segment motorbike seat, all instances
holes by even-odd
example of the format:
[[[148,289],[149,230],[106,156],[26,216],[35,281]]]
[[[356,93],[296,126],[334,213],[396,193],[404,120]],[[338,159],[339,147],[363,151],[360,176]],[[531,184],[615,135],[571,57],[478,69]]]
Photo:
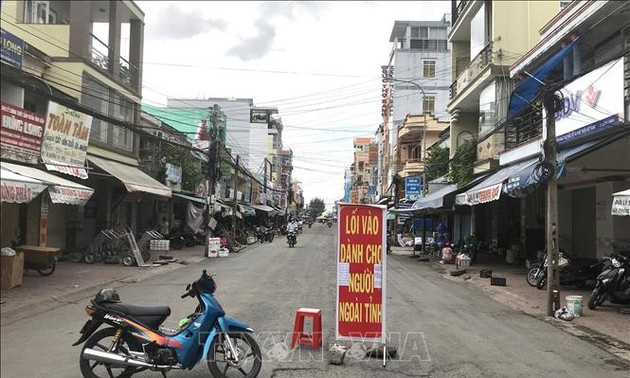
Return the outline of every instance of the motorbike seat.
[[[142,306],[120,303],[107,303],[102,305],[111,310],[130,316],[136,320],[152,328],[158,328],[171,313],[171,310],[169,306]]]

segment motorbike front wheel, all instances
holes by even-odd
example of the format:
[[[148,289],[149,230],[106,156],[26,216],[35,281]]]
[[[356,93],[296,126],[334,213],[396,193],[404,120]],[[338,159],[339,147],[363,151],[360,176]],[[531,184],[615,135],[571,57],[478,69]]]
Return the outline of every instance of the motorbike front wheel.
[[[125,332],[116,344],[114,341],[114,336],[117,330],[113,328],[104,328],[94,333],[85,343],[81,352],[79,364],[81,372],[84,378],[102,378],[109,377],[128,378],[138,371],[138,368],[113,365],[83,358],[83,351],[87,348],[114,353],[124,356],[131,356],[130,350],[139,352],[143,351],[141,343],[129,334]]]
[[[588,308],[591,310],[595,310],[597,306],[601,305],[605,302],[606,298],[606,290],[600,286],[597,286],[593,291],[589,300],[588,304]]]
[[[537,285],[537,277],[540,270],[541,269],[537,267],[529,270],[526,276],[527,283],[531,286],[534,287],[538,286]]]
[[[226,339],[224,335],[220,335],[213,340],[207,358],[208,367],[213,377],[228,377],[235,376],[247,378],[254,378],[259,374],[262,364],[262,355],[259,347],[253,337],[248,333],[230,332],[228,334],[231,341],[237,354],[238,363],[234,360]]]

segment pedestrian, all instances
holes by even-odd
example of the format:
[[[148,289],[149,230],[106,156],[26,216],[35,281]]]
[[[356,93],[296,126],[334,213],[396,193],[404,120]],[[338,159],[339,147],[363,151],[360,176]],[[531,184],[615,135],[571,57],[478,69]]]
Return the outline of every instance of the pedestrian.
[[[170,230],[170,225],[166,217],[163,217],[160,226],[160,233],[165,236],[169,234]]]

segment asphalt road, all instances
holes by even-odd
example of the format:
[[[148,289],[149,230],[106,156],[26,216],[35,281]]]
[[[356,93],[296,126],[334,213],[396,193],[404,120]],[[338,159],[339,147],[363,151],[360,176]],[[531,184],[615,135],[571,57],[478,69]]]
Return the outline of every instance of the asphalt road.
[[[186,284],[196,279],[204,268],[217,273],[218,288],[216,296],[228,314],[249,324],[256,332],[256,337],[265,355],[261,377],[400,377],[418,376],[439,377],[628,377],[628,366],[612,355],[547,323],[511,309],[467,287],[443,278],[427,265],[405,256],[389,255],[388,260],[387,327],[391,342],[398,348],[398,355],[383,368],[380,360],[366,358],[354,347],[342,366],[330,365],[326,346],[334,342],[335,263],[335,229],[317,224],[300,235],[296,248],[289,249],[283,237],[276,238],[273,243],[255,244],[228,258],[209,260],[118,289],[124,302],[146,305],[170,305],[173,313],[164,325],[172,327],[195,308],[195,301],[179,299]],[[78,362],[80,347],[71,347],[86,319],[83,309],[87,301],[83,300],[1,327],[1,377],[80,377]],[[288,352],[295,311],[301,307],[322,308],[324,317],[324,349],[314,353],[307,347]],[[168,377],[209,377],[205,363],[188,372],[174,371],[168,373]],[[142,372],[138,377],[161,376],[154,372]]]

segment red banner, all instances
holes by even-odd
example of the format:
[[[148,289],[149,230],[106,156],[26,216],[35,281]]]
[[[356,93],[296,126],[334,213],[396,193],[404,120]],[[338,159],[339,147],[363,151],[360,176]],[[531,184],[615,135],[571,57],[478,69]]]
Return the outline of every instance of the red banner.
[[[19,161],[28,163],[37,164],[40,156],[43,132],[45,119],[43,115],[36,114],[10,104],[2,102],[1,107],[0,148],[1,152],[0,157],[7,159]]]
[[[385,288],[386,256],[386,207],[377,205],[340,204],[338,208],[338,224],[337,267],[336,338],[340,340],[356,340],[385,342],[386,292]]]

